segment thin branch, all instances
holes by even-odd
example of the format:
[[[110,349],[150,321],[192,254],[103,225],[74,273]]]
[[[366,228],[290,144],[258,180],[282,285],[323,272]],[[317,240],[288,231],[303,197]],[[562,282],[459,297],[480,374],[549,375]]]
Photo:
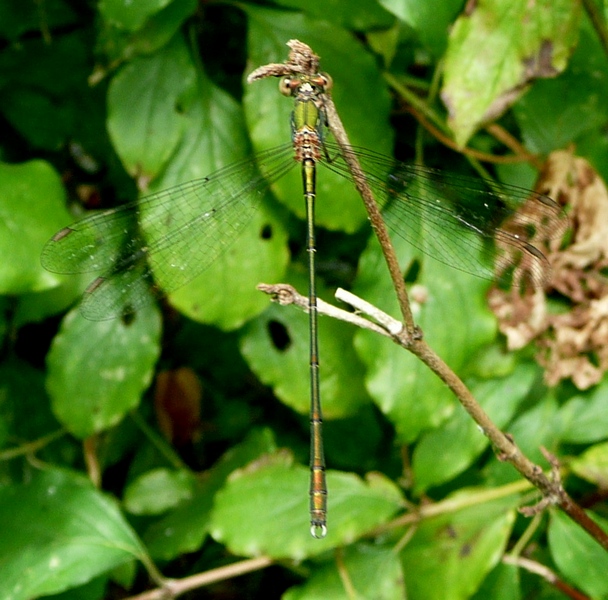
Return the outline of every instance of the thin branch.
[[[349,168],[356,187],[363,200],[372,228],[382,250],[397,297],[404,321],[406,337],[411,339],[419,335],[419,331],[415,325],[403,276],[396,254],[377,203],[369,186],[365,175],[356,156],[352,151],[348,137],[331,97],[325,96],[325,107],[330,128],[342,152],[343,157]]]
[[[155,589],[128,598],[125,600],[166,600],[175,598],[189,591],[221,581],[231,579],[238,576],[265,568],[273,564],[273,560],[267,557],[259,557],[252,559],[246,560],[223,567],[204,572],[181,579],[170,579],[164,580],[163,585]]]
[[[570,598],[577,600],[591,600],[591,598],[563,581],[549,568],[535,561],[522,557],[510,555],[505,555],[502,560],[503,563],[519,567],[539,576]]]
[[[351,324],[361,328],[367,329],[390,338],[391,334],[381,327],[356,314],[336,307],[318,298],[317,303],[318,314],[331,317]],[[309,303],[308,297],[302,295],[292,286],[288,284],[262,284],[257,285],[257,289],[272,296],[272,301],[276,302],[281,305],[288,305],[292,304],[308,313]],[[396,321],[401,329],[403,327],[400,322]]]
[[[59,438],[67,434],[66,430],[62,428],[55,431],[35,440],[24,443],[16,447],[6,449],[0,452],[0,461],[5,461],[24,455],[33,454],[42,448]]]

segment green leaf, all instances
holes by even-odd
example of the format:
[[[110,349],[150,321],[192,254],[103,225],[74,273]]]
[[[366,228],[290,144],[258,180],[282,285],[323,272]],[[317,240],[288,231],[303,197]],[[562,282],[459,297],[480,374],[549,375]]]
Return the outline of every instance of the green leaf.
[[[0,53],[0,109],[12,125],[34,146],[55,152],[69,140],[82,141],[90,128],[89,123],[101,126],[99,115],[101,104],[99,91],[89,88],[86,79],[90,70],[88,45],[92,32],[85,30],[78,30],[57,37],[47,43],[38,35],[16,44]],[[97,138],[106,136],[95,129]]]
[[[170,44],[150,57],[137,58],[122,68],[112,80],[108,93],[108,117],[107,126],[112,142],[126,169],[132,176],[143,177],[144,181],[154,178],[162,171],[181,141],[186,123],[182,113],[187,106],[187,100],[195,91],[195,70],[183,38],[177,35]]]
[[[559,438],[564,442],[578,444],[596,442],[608,438],[608,415],[605,410],[606,400],[606,395],[608,391],[608,382],[604,381],[585,394],[572,396],[559,410],[554,419],[553,425],[555,432],[559,432]]]
[[[445,50],[448,35],[452,22],[462,8],[462,3],[458,0],[428,0],[423,2],[408,0],[379,0],[380,5],[414,29],[419,36],[422,43],[429,48],[436,56],[440,56]]]
[[[172,0],[138,0],[136,3],[129,0],[101,0],[98,5],[98,9],[102,17],[111,25],[133,31],[141,28],[148,18],[158,12],[172,2]]]
[[[603,443],[591,447],[578,457],[572,459],[569,463],[570,469],[580,477],[594,484],[601,489],[608,489],[608,443]]]
[[[277,397],[288,406],[302,414],[308,414],[310,407],[310,389],[309,364],[310,356],[308,315],[294,307],[273,304],[259,317],[246,326],[241,337],[241,351],[251,368],[264,384],[271,386]],[[330,318],[320,317],[318,332],[320,352],[320,390],[323,406],[323,416],[327,419],[342,418],[354,414],[370,400],[365,391],[361,364],[352,347],[354,329],[349,325]],[[298,289],[307,289],[303,279],[292,274],[286,279]],[[319,295],[324,296],[324,290],[319,286]]]
[[[193,475],[189,471],[183,470],[176,471],[165,468],[157,468],[145,473],[126,486],[123,502],[126,510],[132,514],[143,515],[150,515],[159,514],[172,508],[185,499],[189,499],[192,495],[194,483]]]
[[[447,514],[423,521],[401,554],[408,600],[465,600],[475,592],[485,577],[501,558],[515,520],[514,508],[518,501],[517,497],[469,507],[454,514]],[[453,497],[460,497],[470,492],[461,492]]]
[[[530,82],[537,78],[554,77],[565,69],[569,57],[577,41],[582,6],[569,0],[546,0],[533,4],[520,0],[505,3],[500,0],[486,0],[473,4],[471,9],[457,20],[452,28],[448,49],[445,56],[443,89],[441,95],[450,115],[449,122],[457,143],[463,146],[480,125],[501,115],[519,96]]]
[[[557,148],[565,147],[574,142],[584,133],[595,131],[605,123],[608,118],[608,109],[602,99],[608,94],[608,74],[605,68],[605,54],[595,32],[588,26],[582,28],[579,43],[570,61],[568,69],[557,79],[537,81],[533,87],[514,107],[513,111],[521,130],[526,148],[534,152],[546,154]],[[579,118],[581,114],[587,115],[584,119]]]
[[[308,505],[309,470],[293,463],[291,457],[284,452],[263,457],[243,470],[233,473],[225,487],[217,494],[212,517],[211,535],[218,541],[223,543],[235,554],[251,556],[266,554],[275,558],[290,558],[300,560],[308,556],[313,556],[358,537],[389,519],[401,507],[401,494],[397,487],[380,474],[369,474],[365,482],[355,475],[332,471],[327,471],[328,499],[328,533],[325,539],[314,539],[310,533]]]
[[[594,598],[608,598],[608,580],[606,576],[608,569],[608,555],[598,542],[594,539],[576,523],[563,513],[558,511],[552,511],[548,532],[549,549],[553,560],[568,581]],[[588,512],[589,517],[593,519],[604,531],[608,531],[608,521]]]
[[[166,197],[162,205],[143,202],[140,206],[140,220],[150,246],[160,246],[151,258],[157,284],[171,291],[175,289],[173,266],[176,254],[200,259],[201,263],[212,261],[200,276],[170,295],[170,302],[187,316],[200,322],[212,323],[226,329],[235,329],[263,310],[267,304],[265,297],[256,290],[256,285],[265,280],[276,280],[282,277],[288,258],[286,234],[282,225],[266,206],[255,210],[260,198],[258,193],[244,191],[244,198],[230,198],[231,205],[225,207],[226,191],[248,183],[240,180],[258,172],[254,165],[247,163],[238,169],[218,175],[222,179],[211,186],[216,195],[205,195],[206,188],[201,187],[196,198],[180,202],[184,197]],[[184,133],[162,177],[154,183],[153,190],[171,189],[174,185],[203,178],[246,157],[249,151],[241,109],[229,95],[211,83],[200,71],[197,80],[198,94],[181,117],[185,125]],[[169,249],[163,239],[180,234],[180,224],[187,225],[199,219],[205,210],[225,209],[227,217],[217,220],[216,229],[210,224],[204,228],[194,228],[177,240],[175,245]],[[222,244],[228,249],[222,252]],[[174,208],[165,204],[172,203]]]
[[[469,467],[473,462],[489,445],[489,439],[480,431],[478,426],[463,408],[459,407],[453,416],[440,427],[422,436],[414,451],[413,464],[417,492],[422,492],[430,487],[448,481]],[[522,365],[510,377],[483,382],[471,387],[471,392],[496,426],[502,428],[509,422],[528,393],[537,371],[530,365]]]
[[[367,31],[389,27],[393,22],[391,15],[382,8],[376,0],[362,0],[347,3],[336,0],[329,2],[325,0],[277,0],[277,4],[286,7],[304,11],[308,14],[320,19],[359,31]]]
[[[55,338],[47,358],[48,375],[47,388],[52,400],[53,412],[62,424],[74,435],[83,438],[112,426],[119,422],[125,414],[139,403],[142,393],[150,383],[154,366],[160,352],[160,316],[157,307],[149,306],[136,313],[132,321],[120,319],[93,322],[86,319],[75,310],[65,317],[60,331]]]
[[[558,406],[555,397],[551,394],[541,395],[539,390],[535,390],[530,395],[530,401],[537,401],[531,408],[520,414],[516,420],[509,427],[509,433],[524,455],[534,462],[548,468],[547,462],[540,449],[543,446],[551,451],[555,451],[558,441],[552,426],[552,422],[558,410]],[[521,477],[516,470],[498,461],[491,464],[488,469],[488,479],[496,485],[506,484]]]
[[[46,5],[43,14],[35,4],[25,3],[18,0],[14,0],[0,3],[0,36],[12,41],[16,40],[23,34],[30,31],[38,33],[43,26],[48,28],[72,26],[77,22],[76,15],[68,3],[62,0],[56,0]]]
[[[24,440],[35,439],[42,436],[59,427],[50,410],[48,396],[44,388],[44,374],[27,363],[14,357],[0,364],[0,447],[7,447],[14,444],[14,440]]]
[[[254,215],[243,231],[230,246],[227,251],[220,255],[199,277],[170,295],[171,304],[189,317],[200,322],[214,324],[226,330],[235,329],[260,312],[267,306],[268,299],[255,288],[262,281],[274,281],[282,279],[288,260],[287,238],[282,225],[270,212],[262,207]]]
[[[227,452],[206,474],[205,478],[197,481],[190,499],[181,502],[175,509],[148,527],[145,532],[143,538],[152,557],[161,560],[172,560],[181,554],[194,552],[200,548],[207,534],[215,494],[234,470],[242,467],[263,454],[276,451],[276,445],[270,429],[254,430],[244,441]]]
[[[481,586],[473,597],[473,600],[487,600],[489,597],[493,600],[521,600],[522,596],[521,590],[520,569],[518,566],[504,563],[499,563],[488,575]]]
[[[105,56],[110,64],[119,64],[125,61],[130,61],[137,56],[147,54],[152,54],[168,44],[170,40],[177,32],[186,19],[196,12],[197,0],[172,0],[167,6],[150,16],[141,28],[131,32],[116,25],[112,25],[105,20],[103,29],[99,33],[97,41],[97,50]],[[106,74],[105,70],[97,66],[96,78]]]
[[[284,60],[287,39],[305,39],[322,58],[321,68],[334,78],[333,97],[352,144],[390,155],[392,136],[389,121],[390,104],[386,85],[373,58],[344,30],[293,12],[286,13],[248,5],[246,12],[249,18],[248,44],[251,50],[249,59],[251,64],[260,65]],[[291,139],[290,116],[294,103],[277,92],[278,81],[271,79],[247,85],[243,100],[248,124],[255,149],[260,150],[283,144]],[[318,224],[329,229],[355,232],[366,220],[366,213],[352,183],[326,169],[321,169],[317,177],[317,207],[316,216]],[[301,172],[294,168],[272,186],[274,194],[299,217],[304,219],[305,205],[302,196]]]
[[[372,598],[376,600],[400,600],[405,598],[404,578],[399,558],[392,547],[375,546],[363,544],[358,544],[346,547],[341,558],[340,571],[336,562],[325,565],[317,566],[305,584],[291,588],[282,596],[283,600],[309,600],[324,598],[351,600],[354,596],[345,588],[343,577],[346,572],[357,598]]]
[[[11,259],[0,261],[0,293],[15,295],[20,293],[45,290],[57,285],[57,279],[41,267],[39,258],[41,249],[45,241],[65,223],[66,219],[64,192],[60,178],[49,164],[39,159],[18,165],[0,164],[0,254]]]
[[[415,321],[421,328],[431,347],[457,373],[477,351],[495,336],[495,323],[487,308],[483,294],[488,282],[428,258],[423,258],[423,254],[400,237],[393,235],[393,242],[401,265],[412,265],[416,260],[422,267],[414,290],[412,307]],[[361,359],[367,366],[367,389],[381,410],[396,426],[399,439],[404,442],[413,441],[423,430],[438,426],[452,414],[455,407],[453,395],[446,385],[418,359],[383,337],[362,330],[355,337],[357,351]],[[395,317],[400,315],[395,296],[378,243],[374,239],[361,257],[354,293]],[[432,232],[433,225],[421,220],[416,243],[423,250],[427,242],[425,236],[441,236],[446,256],[451,256],[450,241],[439,231]]]
[[[94,488],[86,478],[64,470],[51,469],[37,473],[27,484],[0,487],[0,528],[4,534],[0,538],[0,569],[2,573],[2,588],[4,597],[14,600],[25,600],[62,591],[83,584],[96,576],[133,559],[145,560],[145,549],[112,500]]]

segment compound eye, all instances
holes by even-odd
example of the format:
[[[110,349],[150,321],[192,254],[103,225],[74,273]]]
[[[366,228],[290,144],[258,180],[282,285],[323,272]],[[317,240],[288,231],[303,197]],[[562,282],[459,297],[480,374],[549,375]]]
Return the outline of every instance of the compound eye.
[[[279,85],[279,89],[280,93],[286,96],[291,96],[293,92],[292,81],[291,77],[284,77],[280,79]]]
[[[331,90],[333,86],[333,80],[329,74],[323,72],[319,73],[319,75],[320,80],[321,79],[323,87],[325,92],[327,92]]]

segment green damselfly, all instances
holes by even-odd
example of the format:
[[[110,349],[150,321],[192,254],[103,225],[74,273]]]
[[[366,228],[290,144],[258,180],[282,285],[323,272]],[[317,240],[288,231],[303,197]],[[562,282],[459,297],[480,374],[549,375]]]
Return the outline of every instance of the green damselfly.
[[[85,292],[80,309],[85,317],[95,320],[118,317],[141,306],[155,294],[173,291],[189,282],[213,262],[245,228],[270,185],[300,163],[307,218],[307,248],[308,252],[311,406],[311,451],[310,516],[313,537],[326,536],[327,492],[321,427],[322,423],[318,360],[314,214],[318,165],[353,180],[342,149],[327,139],[327,120],[323,98],[331,86],[331,79],[324,73],[310,75],[294,74],[281,77],[280,91],[294,98],[291,143],[259,153],[254,157],[234,164],[209,176],[150,195],[137,202],[93,214],[58,232],[43,248],[42,263],[49,271],[61,273],[101,272]],[[364,149],[351,147],[348,151],[356,155],[362,165],[368,185],[386,206],[384,216],[390,230],[416,245],[418,227],[422,219],[442,234],[427,238],[422,252],[463,271],[491,280],[497,260],[501,271],[514,262],[523,260],[534,282],[542,282],[547,262],[541,251],[527,241],[540,232],[540,237],[553,238],[561,218],[561,207],[548,197],[527,190],[401,163]],[[537,217],[532,234],[528,218],[519,218],[516,208],[525,202]]]

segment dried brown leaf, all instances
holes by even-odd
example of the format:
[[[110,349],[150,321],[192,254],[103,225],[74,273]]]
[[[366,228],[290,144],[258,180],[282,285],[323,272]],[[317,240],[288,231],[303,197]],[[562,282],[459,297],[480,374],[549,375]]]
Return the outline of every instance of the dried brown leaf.
[[[540,350],[539,361],[545,368],[545,378],[549,386],[569,377],[579,389],[585,389],[599,382],[608,367],[608,280],[604,275],[608,262],[608,189],[589,163],[567,151],[557,151],[549,157],[539,179],[536,191],[554,198],[561,206],[568,207],[571,238],[567,246],[562,248],[562,236],[529,240],[538,248],[542,250],[552,267],[552,273],[544,288],[529,289],[518,285],[519,281],[525,281],[525,265],[519,265],[513,276],[514,284],[510,290],[492,289],[489,299],[490,306],[498,318],[501,331],[506,335],[510,350],[520,348],[536,339]],[[547,309],[547,294],[557,292],[571,304],[565,312],[554,314]]]

